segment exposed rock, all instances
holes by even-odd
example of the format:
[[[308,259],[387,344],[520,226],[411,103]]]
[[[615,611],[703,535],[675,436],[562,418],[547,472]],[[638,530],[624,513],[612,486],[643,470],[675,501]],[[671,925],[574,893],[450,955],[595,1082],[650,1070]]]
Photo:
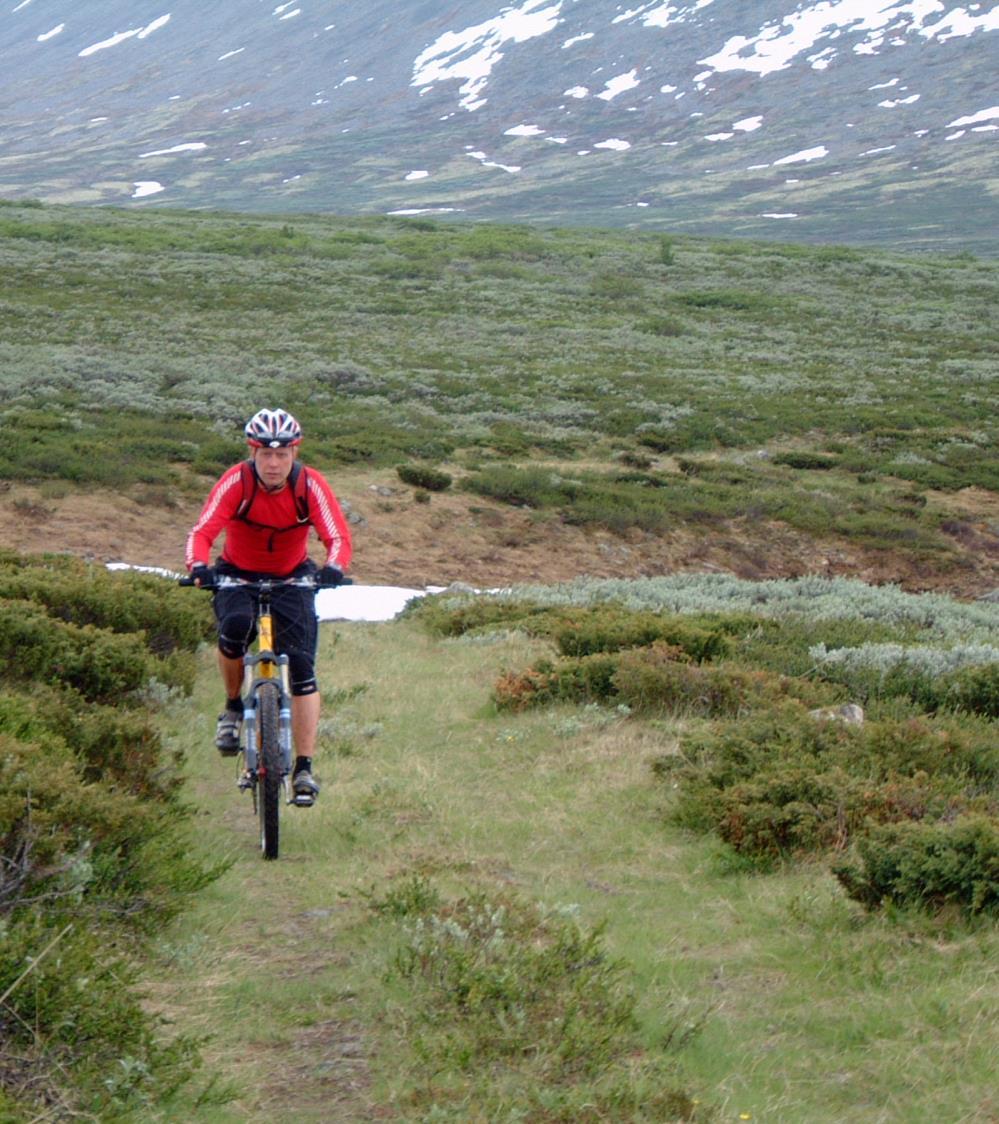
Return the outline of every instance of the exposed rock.
[[[864,709],[857,704],[848,703],[843,705],[819,708],[809,712],[810,716],[817,719],[828,721],[838,721],[846,724],[860,726],[864,724]]]

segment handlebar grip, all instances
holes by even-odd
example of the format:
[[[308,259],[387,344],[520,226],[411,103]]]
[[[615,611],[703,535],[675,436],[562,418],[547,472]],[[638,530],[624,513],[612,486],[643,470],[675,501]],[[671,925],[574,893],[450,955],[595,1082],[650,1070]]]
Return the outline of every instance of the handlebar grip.
[[[177,584],[180,586],[194,586],[194,579],[189,576],[177,578]]]

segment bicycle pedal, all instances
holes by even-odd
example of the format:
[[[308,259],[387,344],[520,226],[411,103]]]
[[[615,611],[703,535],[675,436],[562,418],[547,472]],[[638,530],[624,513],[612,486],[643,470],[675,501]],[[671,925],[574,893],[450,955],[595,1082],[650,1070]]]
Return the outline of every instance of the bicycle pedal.
[[[254,786],[254,779],[250,776],[245,774],[237,779],[237,787],[242,791],[252,790]]]
[[[315,801],[315,796],[310,794],[295,794],[291,802],[296,806],[301,807],[310,807],[314,805]]]

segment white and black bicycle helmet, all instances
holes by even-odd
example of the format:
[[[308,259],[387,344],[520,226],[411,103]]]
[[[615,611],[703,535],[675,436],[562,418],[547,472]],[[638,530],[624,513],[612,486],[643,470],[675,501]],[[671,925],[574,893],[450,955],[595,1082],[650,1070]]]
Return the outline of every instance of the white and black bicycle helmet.
[[[281,409],[261,409],[246,423],[245,432],[248,443],[255,448],[275,448],[296,446],[302,441],[302,433],[300,425],[292,415]]]

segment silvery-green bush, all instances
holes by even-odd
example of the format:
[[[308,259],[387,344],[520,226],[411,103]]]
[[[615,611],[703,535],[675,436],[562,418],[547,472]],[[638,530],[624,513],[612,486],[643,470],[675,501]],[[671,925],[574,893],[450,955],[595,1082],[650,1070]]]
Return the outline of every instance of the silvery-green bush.
[[[615,601],[631,609],[688,614],[701,613],[753,613],[765,618],[800,616],[816,620],[854,620],[876,622],[908,631],[915,631],[923,641],[935,641],[945,648],[959,644],[987,646],[999,633],[999,605],[985,602],[966,603],[935,593],[910,594],[893,585],[873,586],[856,579],[813,576],[757,582],[720,574],[677,574],[664,577],[631,579],[582,579],[554,585],[519,585],[500,595],[549,605],[589,605]]]

